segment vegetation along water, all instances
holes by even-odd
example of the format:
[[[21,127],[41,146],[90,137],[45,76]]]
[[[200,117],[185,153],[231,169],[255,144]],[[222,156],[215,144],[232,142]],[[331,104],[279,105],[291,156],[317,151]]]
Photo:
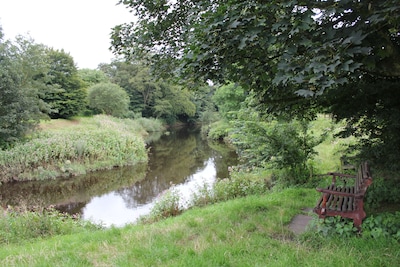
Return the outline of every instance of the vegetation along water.
[[[184,203],[177,187],[173,186],[161,195],[150,212],[135,224],[106,228],[70,215],[60,214],[51,207],[28,208],[4,207],[0,215],[0,261],[2,266],[323,266],[400,266],[400,214],[399,210],[400,130],[400,6],[397,0],[369,1],[211,1],[129,1],[119,1],[135,15],[135,23],[116,25],[111,32],[111,48],[118,57],[110,63],[100,64],[96,70],[78,69],[71,55],[23,36],[7,41],[0,26],[0,182],[5,183],[31,180],[74,179],[83,173],[148,162],[147,137],[149,132],[160,132],[176,125],[201,125],[204,139],[222,141],[235,149],[240,163],[228,167],[229,174],[211,184],[200,184],[198,190]],[[350,221],[336,216],[321,220],[315,218],[305,233],[296,236],[287,226],[295,216],[314,206],[318,195],[314,188],[330,182],[321,174],[331,171],[344,171],[340,162],[356,165],[367,160],[370,164],[374,179],[365,196],[366,217],[359,232]],[[186,164],[183,159],[173,164]]]

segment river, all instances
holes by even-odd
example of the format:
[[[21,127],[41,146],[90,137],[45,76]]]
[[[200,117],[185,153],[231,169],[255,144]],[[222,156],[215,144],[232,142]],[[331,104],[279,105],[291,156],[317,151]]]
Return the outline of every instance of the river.
[[[218,178],[224,178],[228,176],[228,167],[237,165],[237,157],[235,152],[223,144],[210,144],[202,138],[198,129],[183,128],[162,136],[149,144],[149,163],[140,165],[90,173],[85,175],[68,179],[60,179],[48,181],[32,182],[17,182],[0,185],[0,204],[4,207],[10,206],[31,209],[51,206],[55,206],[58,210],[72,214],[79,214],[81,218],[108,226],[122,226],[128,223],[133,223],[141,216],[148,214],[162,192],[173,186],[178,190],[183,202],[188,201],[193,193],[202,185],[214,183]]]

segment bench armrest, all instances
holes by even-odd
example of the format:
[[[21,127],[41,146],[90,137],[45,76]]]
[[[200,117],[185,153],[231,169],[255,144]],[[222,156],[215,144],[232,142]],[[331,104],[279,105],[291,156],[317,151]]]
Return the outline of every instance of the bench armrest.
[[[316,188],[317,191],[323,193],[329,194],[343,196],[356,197],[361,197],[364,195],[361,193],[349,193],[337,191],[328,189]]]

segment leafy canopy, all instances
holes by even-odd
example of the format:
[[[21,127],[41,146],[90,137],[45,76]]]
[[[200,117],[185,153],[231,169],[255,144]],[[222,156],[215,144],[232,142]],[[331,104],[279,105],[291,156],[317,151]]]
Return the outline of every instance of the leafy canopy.
[[[400,55],[398,45],[399,40],[400,6],[396,0],[376,1],[301,1],[291,0],[281,1],[241,0],[181,1],[122,0],[121,3],[133,9],[134,14],[139,18],[138,22],[115,26],[112,35],[112,46],[115,52],[124,54],[131,57],[146,58],[153,62],[160,73],[167,74],[176,74],[187,79],[221,81],[230,80],[257,90],[266,90],[273,96],[288,91],[304,96],[313,96],[322,94],[325,90],[339,86],[366,74],[387,77],[400,77]],[[281,86],[280,90],[275,90],[274,86]]]
[[[400,156],[399,122],[400,114],[399,91],[400,83],[400,6],[397,0],[368,1],[362,0],[295,0],[273,1],[255,0],[243,1],[239,0],[181,1],[123,0],[119,2],[132,9],[139,21],[114,27],[112,34],[112,47],[115,53],[150,61],[159,75],[182,78],[188,85],[207,81],[220,82],[233,81],[255,95],[251,103],[260,112],[288,118],[313,117],[316,112],[328,112],[338,119],[347,119],[347,126],[343,134],[352,134],[362,137],[360,146],[367,156],[391,168],[399,166]]]

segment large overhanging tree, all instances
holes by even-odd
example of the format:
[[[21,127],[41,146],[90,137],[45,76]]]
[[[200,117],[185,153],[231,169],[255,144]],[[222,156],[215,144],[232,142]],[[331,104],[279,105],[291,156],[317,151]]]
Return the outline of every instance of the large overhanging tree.
[[[393,139],[393,133],[399,132],[400,102],[395,100],[399,98],[400,61],[400,5],[397,0],[375,1],[352,0],[300,1],[213,0],[209,1],[125,0],[119,2],[128,6],[138,18],[137,22],[115,26],[112,35],[112,46],[115,52],[131,57],[145,58],[154,63],[159,74],[173,75],[192,83],[196,81],[233,81],[258,94],[268,112],[303,115],[316,107],[333,113],[339,118],[352,118],[350,127],[362,122],[357,128],[348,128],[350,133],[358,131],[360,135],[372,136],[382,144]],[[400,151],[400,138],[398,142],[390,145],[392,154]],[[390,108],[390,115],[381,112]],[[387,84],[378,89],[377,85]],[[368,144],[369,148],[375,145]]]

